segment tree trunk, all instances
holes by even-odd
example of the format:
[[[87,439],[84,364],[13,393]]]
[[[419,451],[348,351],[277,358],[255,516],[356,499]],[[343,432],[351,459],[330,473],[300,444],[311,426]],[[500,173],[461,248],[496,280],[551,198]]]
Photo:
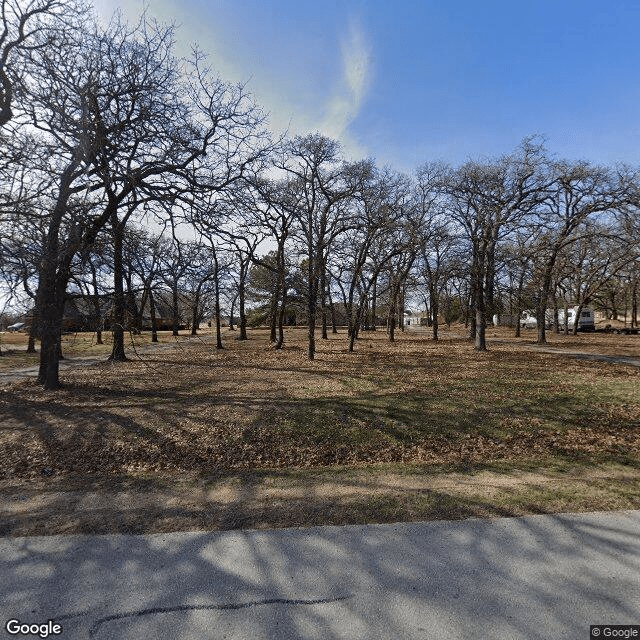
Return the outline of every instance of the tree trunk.
[[[236,294],[232,300],[230,308],[229,326],[229,330],[231,331],[235,331],[234,322],[234,313],[236,301],[238,296]]]
[[[315,316],[316,312],[316,303],[309,301],[308,308],[308,358],[313,361],[315,357],[315,328],[316,320]]]
[[[195,298],[192,309],[191,335],[196,337],[199,321],[198,323],[199,313],[199,301],[200,295],[198,290]]]
[[[45,389],[50,390],[54,390],[60,388],[59,375],[59,364],[60,346],[63,312],[63,305],[56,309],[55,304],[45,307],[44,311],[48,314],[41,324],[41,364],[39,372],[38,381],[44,384]]]
[[[327,325],[326,300],[326,289],[327,285],[326,280],[326,271],[323,265],[320,285],[321,297],[321,308],[322,330],[322,339],[328,340]]]
[[[370,331],[376,331],[376,315],[377,311],[376,307],[377,297],[377,275],[373,282],[371,298],[371,316]]]
[[[495,250],[497,241],[495,235],[488,244],[486,251],[485,258],[484,295],[484,304],[485,326],[487,318],[491,318],[495,310],[494,292],[495,290]],[[497,234],[498,230],[496,229],[493,234]]]
[[[536,315],[538,334],[538,344],[546,344],[546,307],[551,293],[552,275],[552,269],[555,262],[550,260],[547,266],[546,272],[544,274],[542,288],[541,288],[536,311]]]
[[[479,306],[476,311],[475,322],[476,326],[475,347],[475,351],[486,351],[486,320],[483,309],[482,310]]]
[[[396,315],[397,307],[397,301],[398,293],[396,288],[393,284],[392,287],[391,298],[389,302],[388,328],[389,336],[389,341],[394,343],[395,339]]]
[[[439,337],[438,336],[439,320],[438,322],[439,305],[439,301],[437,293],[432,293],[431,314],[432,312],[432,337],[433,341],[438,341]]]
[[[475,314],[471,317],[475,319],[475,351],[486,351],[486,315],[484,284],[484,280],[480,266],[483,260],[478,259],[477,266],[477,270],[475,274]]]
[[[149,298],[151,327],[152,336],[151,341],[157,343],[158,341],[157,328],[155,308],[155,304],[151,287],[150,286],[148,292]]]
[[[179,322],[178,299],[178,283],[177,278],[174,278],[172,285],[172,336],[179,336]]]
[[[539,344],[546,344],[546,297],[544,291],[542,291],[536,307],[537,335],[538,333],[537,342]]]
[[[126,361],[127,359],[125,352],[124,343],[125,310],[123,280],[123,243],[124,225],[119,224],[115,212],[112,219],[114,238],[114,283],[113,306],[113,343],[112,350],[109,360],[114,361]]]
[[[475,313],[476,297],[474,292],[472,290],[467,307],[467,311],[465,323],[465,327],[469,327],[469,332],[468,336],[470,340],[474,340],[476,336],[476,317]]]
[[[213,251],[214,267],[215,302],[216,344],[216,349],[220,350],[224,348],[223,346],[221,334],[221,320],[220,316],[221,312],[220,301],[219,272],[219,265],[216,252]]]
[[[584,304],[585,303],[580,303],[577,308],[575,318],[574,325],[572,333],[575,337],[577,335],[578,331],[579,322]]]
[[[274,348],[278,349],[282,349],[284,342],[284,321],[287,297],[287,289],[283,279],[282,286],[282,297],[278,317],[278,338]]]
[[[365,300],[363,315],[363,330],[368,331],[370,330],[370,307],[368,295]]]
[[[278,307],[278,301],[281,295],[279,284],[277,284],[274,292],[270,307],[270,313],[269,317],[270,323],[270,342],[274,343],[277,342],[277,329]],[[280,279],[280,274],[278,274],[277,283]]]
[[[355,329],[361,322],[362,317],[363,309],[362,303],[360,303],[357,308],[355,317],[354,322],[354,329],[351,333],[349,343],[349,352],[353,352],[355,343],[357,336],[357,330]]]
[[[245,307],[245,275],[241,273],[240,275],[239,292],[239,313],[240,325],[239,323],[240,333],[237,339],[240,340],[248,340],[247,331],[247,319]]]
[[[35,345],[35,341],[37,336],[37,323],[36,316],[34,310],[34,315],[32,319],[32,324],[30,328],[27,349],[27,353],[36,353]]]
[[[338,334],[337,326],[335,306],[332,299],[330,291],[328,297],[331,315],[332,329],[332,334]]]
[[[40,359],[38,382],[48,390],[60,389],[59,368],[60,343],[64,308],[64,292],[66,288],[66,282],[63,283],[55,277],[55,273],[42,273],[41,278],[41,285],[39,293],[39,333],[41,342]]]
[[[93,295],[91,296],[96,323],[96,343],[101,346],[103,343],[101,330],[103,321],[100,307],[98,283],[96,269],[92,262],[90,261],[92,279]]]
[[[39,335],[41,342],[38,382],[48,390],[54,390],[60,388],[59,369],[60,342],[62,327],[66,290],[70,275],[71,264],[74,253],[69,250],[61,256],[59,238],[60,226],[67,209],[67,203],[71,195],[71,186],[77,166],[75,159],[67,166],[61,177],[60,187],[54,208],[50,215],[49,226],[40,265],[39,283],[36,298],[37,335]]]

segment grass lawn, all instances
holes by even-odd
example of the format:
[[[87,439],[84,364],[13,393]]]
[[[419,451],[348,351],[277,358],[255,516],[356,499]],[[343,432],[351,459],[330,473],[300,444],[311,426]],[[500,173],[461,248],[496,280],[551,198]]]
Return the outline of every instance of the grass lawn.
[[[136,356],[128,339],[130,362],[104,363],[64,370],[62,391],[46,392],[32,382],[0,382],[0,464],[0,534],[13,535],[71,532],[133,532],[360,523],[626,508],[640,508],[640,372],[636,366],[568,357],[561,351],[640,357],[640,336],[601,335],[549,336],[553,354],[535,348],[533,331],[516,340],[508,329],[489,330],[489,352],[477,354],[458,328],[452,328],[435,344],[426,332],[404,333],[391,345],[383,331],[364,333],[353,354],[348,353],[345,332],[320,341],[316,361],[307,361],[304,329],[288,329],[284,351],[271,349],[266,330],[251,330],[249,341],[239,342],[226,330],[224,350],[216,351],[210,333],[197,337],[161,335],[161,345],[151,345],[148,334],[136,338]],[[66,337],[63,352],[67,355],[108,355],[110,345],[97,346],[91,334]],[[9,344],[16,334],[4,334],[0,372],[25,366],[21,344]]]

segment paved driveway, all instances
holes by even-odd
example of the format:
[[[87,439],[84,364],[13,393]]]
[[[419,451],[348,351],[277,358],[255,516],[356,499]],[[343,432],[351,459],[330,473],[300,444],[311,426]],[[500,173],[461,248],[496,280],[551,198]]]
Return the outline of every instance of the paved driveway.
[[[23,623],[45,623],[49,618],[62,627],[62,638],[93,638],[103,640],[303,639],[388,640],[414,639],[514,640],[588,640],[590,624],[640,624],[640,510],[599,514],[540,516],[506,519],[257,531],[161,534],[142,536],[62,536],[0,539],[0,613],[3,627],[11,617]]]

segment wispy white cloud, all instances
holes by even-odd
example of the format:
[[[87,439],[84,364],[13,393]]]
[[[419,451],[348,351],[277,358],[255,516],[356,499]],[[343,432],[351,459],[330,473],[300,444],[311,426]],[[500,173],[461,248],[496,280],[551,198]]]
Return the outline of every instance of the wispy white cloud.
[[[372,77],[371,50],[361,26],[353,20],[350,25],[348,36],[343,39],[341,48],[343,72],[327,105],[325,113],[319,128],[325,134],[341,141],[349,153],[360,155],[364,155],[364,150],[352,137],[349,132],[349,126],[359,114],[371,84]]]

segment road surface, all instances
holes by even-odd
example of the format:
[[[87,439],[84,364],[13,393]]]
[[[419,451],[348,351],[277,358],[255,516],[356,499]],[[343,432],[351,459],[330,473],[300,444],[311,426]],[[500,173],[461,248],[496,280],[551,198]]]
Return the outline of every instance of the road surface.
[[[4,637],[20,637],[4,630],[9,619],[25,624],[61,625],[62,633],[49,638],[112,640],[294,639],[405,640],[588,640],[590,624],[640,624],[640,510],[580,515],[530,516],[521,518],[257,531],[197,532],[135,536],[61,536],[0,539],[0,612]]]

